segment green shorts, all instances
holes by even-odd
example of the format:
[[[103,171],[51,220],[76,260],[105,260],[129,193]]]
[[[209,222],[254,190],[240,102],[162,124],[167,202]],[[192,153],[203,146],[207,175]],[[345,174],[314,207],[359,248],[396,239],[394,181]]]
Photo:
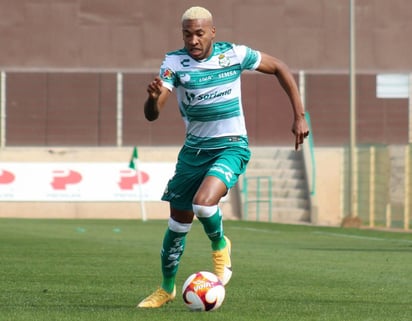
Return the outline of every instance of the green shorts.
[[[169,181],[161,200],[170,202],[172,207],[181,210],[191,210],[194,196],[203,180],[206,176],[214,176],[218,178],[227,186],[228,190],[235,185],[239,177],[245,170],[251,154],[249,148],[237,147],[231,147],[218,149],[204,150],[191,148],[183,146],[179,153],[174,176]]]

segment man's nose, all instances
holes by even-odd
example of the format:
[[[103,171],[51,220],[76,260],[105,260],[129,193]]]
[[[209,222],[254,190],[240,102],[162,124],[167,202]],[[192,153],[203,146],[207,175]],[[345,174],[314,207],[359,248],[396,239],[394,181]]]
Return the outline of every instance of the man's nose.
[[[190,38],[189,43],[192,45],[196,45],[198,42],[198,37],[194,36]]]

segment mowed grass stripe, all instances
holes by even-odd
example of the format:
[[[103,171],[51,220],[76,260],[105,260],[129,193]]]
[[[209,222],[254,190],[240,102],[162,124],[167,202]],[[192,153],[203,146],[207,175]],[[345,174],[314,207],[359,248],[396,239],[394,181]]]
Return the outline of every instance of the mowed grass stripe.
[[[210,246],[199,222],[195,221],[188,237],[186,250],[181,262],[177,279],[178,296],[175,302],[157,310],[139,310],[135,308],[136,303],[156,288],[160,281],[159,253],[167,221],[97,220],[56,220],[0,219],[0,320],[42,320],[221,320],[270,320],[381,321],[385,320],[410,321],[412,313],[412,234],[376,231],[235,221],[225,221],[225,229],[233,244],[233,278],[228,286],[225,302],[219,310],[209,313],[190,313],[181,300],[181,286],[185,278],[197,270],[212,270]]]

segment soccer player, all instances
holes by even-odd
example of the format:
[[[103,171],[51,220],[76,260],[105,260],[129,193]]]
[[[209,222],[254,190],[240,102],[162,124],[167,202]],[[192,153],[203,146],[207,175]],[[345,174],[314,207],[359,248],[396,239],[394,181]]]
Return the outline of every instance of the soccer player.
[[[144,105],[145,116],[150,122],[157,119],[171,93],[175,89],[180,111],[186,126],[186,137],[185,142],[179,153],[174,176],[168,183],[162,199],[170,203],[170,215],[161,250],[161,266],[163,278],[160,288],[139,303],[138,308],[159,308],[176,297],[175,278],[181,257],[184,251],[186,235],[190,230],[195,215],[201,223],[211,243],[214,272],[225,286],[232,276],[231,256],[231,242],[223,233],[222,214],[218,205],[220,200],[237,181],[239,176],[243,173],[250,158],[250,153],[242,106],[240,78],[243,70],[254,70],[276,76],[289,98],[293,112],[293,119],[292,131],[295,136],[295,150],[309,133],[297,86],[292,75],[285,64],[276,58],[243,45],[238,45],[226,42],[214,42],[216,32],[211,12],[202,7],[192,7],[184,12],[181,19],[184,48],[167,53],[160,70],[160,74],[147,87],[148,97]]]

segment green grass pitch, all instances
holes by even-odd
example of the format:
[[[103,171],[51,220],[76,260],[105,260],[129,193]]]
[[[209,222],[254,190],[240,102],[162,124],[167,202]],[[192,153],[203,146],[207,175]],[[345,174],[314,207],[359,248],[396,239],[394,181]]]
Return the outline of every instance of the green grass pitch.
[[[412,234],[376,231],[235,221],[224,222],[225,231],[232,241],[233,277],[226,289],[226,298],[221,308],[212,312],[189,312],[181,298],[181,287],[186,277],[195,271],[212,269],[210,246],[199,222],[195,221],[187,240],[187,246],[178,273],[178,295],[175,301],[162,308],[152,310],[136,309],[135,305],[159,285],[160,275],[159,253],[167,221],[97,220],[54,220],[0,219],[0,321],[59,321],[94,320],[105,321],[140,320],[177,321],[202,320],[237,321],[241,320],[318,321],[408,321],[412,320]]]

